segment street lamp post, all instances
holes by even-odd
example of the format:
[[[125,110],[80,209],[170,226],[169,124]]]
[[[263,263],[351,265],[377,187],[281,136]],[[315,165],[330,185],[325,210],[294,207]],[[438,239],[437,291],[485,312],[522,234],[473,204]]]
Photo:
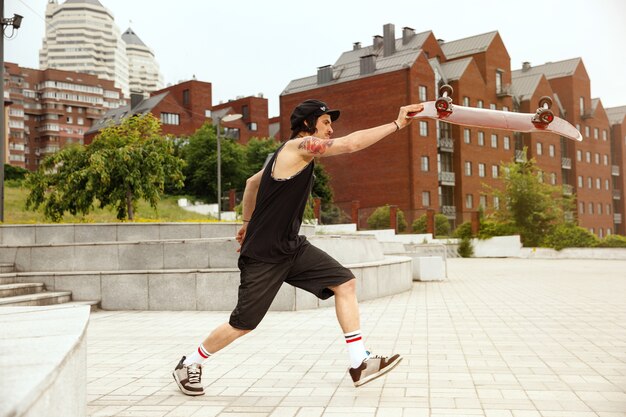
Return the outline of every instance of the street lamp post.
[[[221,219],[221,158],[221,123],[224,122],[228,123],[237,120],[243,116],[240,114],[230,114],[222,117],[216,117],[217,153],[217,213],[218,221],[222,220]]]

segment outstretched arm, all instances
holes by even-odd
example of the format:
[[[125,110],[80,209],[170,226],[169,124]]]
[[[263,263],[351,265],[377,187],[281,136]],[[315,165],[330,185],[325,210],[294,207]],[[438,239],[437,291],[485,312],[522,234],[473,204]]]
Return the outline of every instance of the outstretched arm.
[[[407,117],[408,113],[419,112],[423,110],[423,104],[413,104],[400,108],[398,115],[395,121],[369,129],[361,130],[352,133],[343,137],[332,139],[322,139],[310,136],[290,141],[287,145],[294,151],[304,158],[332,156],[345,153],[350,153],[358,151],[368,147],[374,144],[390,134],[407,126],[413,119]]]

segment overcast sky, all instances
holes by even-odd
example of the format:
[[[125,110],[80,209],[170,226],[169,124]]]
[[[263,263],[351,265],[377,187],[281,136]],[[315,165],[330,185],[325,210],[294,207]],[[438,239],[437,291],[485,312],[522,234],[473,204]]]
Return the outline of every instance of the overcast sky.
[[[224,1],[202,0],[99,0],[113,14],[117,25],[122,32],[131,26],[136,33],[154,52],[167,84],[189,79],[193,77],[213,83],[213,104],[240,96],[263,94],[269,101],[270,116],[278,115],[279,95],[291,80],[316,74],[317,67],[334,63],[341,53],[352,48],[353,42],[361,42],[363,46],[371,45],[373,35],[381,35],[385,23],[395,23],[397,39],[403,27],[412,27],[418,32],[432,30],[437,38],[450,41],[498,29],[511,58],[511,70],[519,69],[523,60],[535,65],[578,57],[582,58],[591,80],[591,96],[601,98],[605,107],[626,106],[626,1],[618,0],[342,0],[307,2],[283,0],[234,0]],[[5,0],[5,18],[17,13],[24,16],[22,27],[13,39],[5,39],[5,60],[27,67],[38,68],[38,54],[44,34],[46,0]]]

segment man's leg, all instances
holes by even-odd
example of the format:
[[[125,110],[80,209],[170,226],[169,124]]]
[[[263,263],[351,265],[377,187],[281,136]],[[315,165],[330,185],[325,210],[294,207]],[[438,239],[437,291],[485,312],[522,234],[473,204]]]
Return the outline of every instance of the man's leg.
[[[212,354],[222,349],[240,337],[250,332],[252,330],[245,330],[234,328],[228,323],[223,323],[223,324],[214,329],[207,337],[202,344],[205,349]]]
[[[344,283],[330,288],[334,292],[335,300],[335,306],[337,318],[344,333],[349,333],[354,331],[360,329],[360,323],[359,308],[356,293],[356,279],[352,279]]]

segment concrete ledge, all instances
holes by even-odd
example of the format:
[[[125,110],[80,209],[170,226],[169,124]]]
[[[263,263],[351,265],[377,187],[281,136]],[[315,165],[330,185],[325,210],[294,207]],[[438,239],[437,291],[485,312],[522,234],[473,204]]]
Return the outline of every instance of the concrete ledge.
[[[5,307],[0,310],[0,326],[3,330],[0,334],[0,411],[0,417],[14,417],[56,416],[81,417],[86,415],[86,332],[89,316],[89,306],[51,306],[49,307]]]
[[[519,235],[514,235],[510,236],[499,236],[486,239],[471,239],[474,253],[473,256],[477,258],[498,257],[513,257],[517,258],[521,256],[521,252],[522,244]]]
[[[236,304],[239,281],[239,270],[235,268],[217,268],[215,269],[196,269],[117,271],[91,271],[44,273],[14,273],[16,283],[43,282],[49,291],[71,291],[73,300],[78,301],[101,300],[101,308],[107,310],[175,310],[230,311]],[[399,293],[410,289],[412,281],[412,269],[411,258],[399,256],[386,256],[380,261],[346,265],[354,274],[357,279],[357,295],[361,301]],[[334,300],[320,301],[311,294],[284,284],[270,309],[276,311],[289,311],[316,308],[333,304]]]
[[[522,248],[520,252],[520,257],[528,259],[594,259],[617,260],[626,260],[626,248],[567,248],[560,251],[548,248]]]
[[[177,239],[193,239],[234,237],[241,226],[240,222],[183,222],[179,223],[101,223],[79,224],[46,224],[24,225],[0,225],[0,245],[16,246],[71,243],[156,240]],[[315,235],[315,225],[303,224],[300,230],[301,234],[308,236]]]

